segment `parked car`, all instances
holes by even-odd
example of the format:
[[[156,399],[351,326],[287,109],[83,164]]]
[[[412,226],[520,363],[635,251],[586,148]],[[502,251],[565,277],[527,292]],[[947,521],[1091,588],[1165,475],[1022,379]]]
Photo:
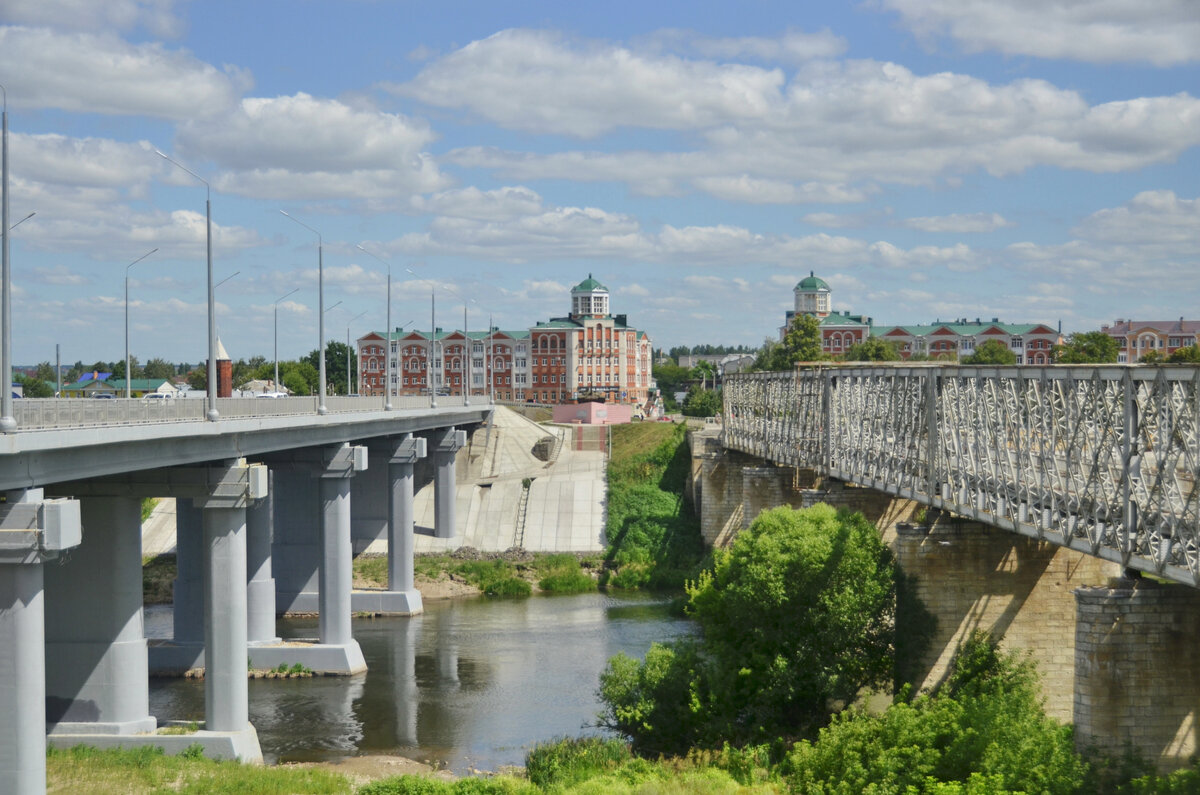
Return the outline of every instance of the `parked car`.
[[[103,399],[115,399],[116,395],[112,393],[98,392],[92,394],[92,398]]]
[[[286,393],[278,392],[263,392],[255,395],[256,398],[263,398],[274,399],[286,397]]]

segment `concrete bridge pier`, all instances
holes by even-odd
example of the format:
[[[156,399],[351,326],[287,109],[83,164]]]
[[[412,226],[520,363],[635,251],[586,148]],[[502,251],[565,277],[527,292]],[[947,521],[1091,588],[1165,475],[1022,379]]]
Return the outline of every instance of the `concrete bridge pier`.
[[[269,471],[268,478],[271,483],[266,497],[253,503],[246,511],[247,549],[247,638],[250,646],[278,644],[280,639],[276,632],[276,584],[273,576],[271,551],[274,520],[274,473]]]
[[[77,546],[81,537],[79,503],[68,500],[43,501],[40,488],[8,493],[8,502],[0,506],[0,672],[0,716],[0,782],[15,795],[42,795],[46,787],[46,706],[44,566],[63,550]]]
[[[427,455],[426,439],[409,434],[401,438],[386,439],[385,491],[387,499],[388,585],[386,590],[357,590],[352,593],[353,611],[407,615],[415,615],[423,612],[422,598],[414,583],[414,464]]]
[[[140,497],[127,494],[123,496],[89,496],[81,499],[82,543],[74,554],[46,571],[47,720],[51,735],[136,734],[155,731],[158,722],[149,714],[147,645],[144,634],[141,576]]]
[[[66,659],[49,690],[48,708],[75,720],[58,722],[48,740],[57,747],[85,744],[100,747],[158,746],[173,754],[199,743],[209,757],[262,761],[256,732],[248,720],[246,606],[246,507],[267,494],[267,468],[236,459],[217,465],[138,472],[57,486],[82,495],[87,511],[87,553],[75,557],[58,585],[64,596],[47,623],[56,627],[54,641]],[[205,690],[205,724],[200,732],[166,735],[154,734],[155,718],[143,717],[147,700],[147,647],[143,637],[140,574],[140,497],[164,494],[190,499],[191,507],[201,513]]]
[[[190,497],[176,497],[176,575],[173,585],[173,636],[170,640],[153,639],[148,642],[149,671],[158,674],[180,674],[189,670],[202,668],[204,664],[203,512]]]
[[[249,652],[254,668],[271,668],[299,663],[317,672],[347,675],[367,670],[360,647],[351,635],[353,568],[351,534],[351,477],[367,468],[367,447],[344,444],[327,448],[313,448],[297,451],[289,457],[290,465],[277,470],[276,482],[280,484],[275,516],[287,526],[275,528],[274,548],[279,601],[284,611],[319,613],[319,638],[306,645],[254,645]],[[277,510],[286,505],[287,513]]]
[[[455,518],[456,485],[455,480],[455,461],[457,452],[467,444],[466,431],[451,428],[435,431],[430,438],[435,470],[435,519],[434,536],[438,538],[451,538],[456,535]]]

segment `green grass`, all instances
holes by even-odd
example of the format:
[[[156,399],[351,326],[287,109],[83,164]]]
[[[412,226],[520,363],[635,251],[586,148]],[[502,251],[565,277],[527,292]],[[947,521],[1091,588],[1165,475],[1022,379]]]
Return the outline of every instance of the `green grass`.
[[[159,501],[157,498],[143,498],[141,501],[141,521],[144,522],[149,518]]]
[[[690,466],[690,456],[686,441],[686,427],[658,422],[612,426],[613,448],[609,466],[607,535],[609,542],[605,555],[607,571],[602,583],[621,588],[681,588],[686,581],[697,576],[708,557],[699,530],[699,523],[683,495]]]
[[[84,746],[68,749],[49,749],[47,756],[47,793],[88,793],[92,795],[138,795],[154,793],[184,793],[188,795],[241,795],[248,793],[271,795],[348,795],[353,792],[351,783],[344,776],[317,768],[270,767],[245,765],[236,762],[209,760],[195,753],[167,756],[158,747],[100,750]]]

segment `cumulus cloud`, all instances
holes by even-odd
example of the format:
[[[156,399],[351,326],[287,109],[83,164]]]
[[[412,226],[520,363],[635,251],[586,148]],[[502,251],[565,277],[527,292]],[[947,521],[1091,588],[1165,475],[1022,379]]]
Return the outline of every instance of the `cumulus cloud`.
[[[301,93],[292,96],[244,99],[234,111],[222,117],[189,121],[179,127],[178,144],[188,157],[209,159],[228,170],[215,181],[221,190],[259,198],[380,198],[402,194],[421,193],[448,187],[448,182],[425,149],[435,138],[427,124],[401,115],[356,108],[337,100],[321,99]]]
[[[1080,289],[1089,288],[1103,294],[1123,297],[1141,295],[1164,284],[1171,284],[1173,298],[1194,304],[1197,296],[1195,280],[1179,277],[1200,270],[1200,241],[1194,233],[1200,226],[1200,199],[1181,198],[1169,190],[1140,192],[1121,207],[1101,209],[1083,219],[1072,231],[1073,239],[1057,244],[1021,242],[1010,245],[1004,251],[1014,261],[1039,274],[1042,279],[1056,277],[1060,282]]]
[[[991,232],[1014,225],[998,213],[974,213],[972,214],[952,214],[941,216],[914,217],[903,220],[902,225],[909,228],[932,233],[953,233],[958,234]]]
[[[91,32],[106,29],[127,31],[141,26],[156,36],[173,37],[180,32],[182,24],[175,12],[175,0],[106,0],[99,2],[92,0],[5,0],[3,10],[7,23],[19,25],[45,25],[57,28]]]
[[[1074,0],[1048,3],[1037,0],[880,0],[883,7],[899,13],[902,22],[921,38],[928,40],[947,35],[968,52],[995,51],[1007,54],[1086,61],[1095,63],[1142,62],[1163,66],[1195,62],[1200,56],[1200,14],[1193,0]]]
[[[394,92],[438,107],[463,108],[511,129],[591,137],[625,126],[676,129],[704,127],[736,119],[762,118],[782,99],[783,71],[741,65],[689,60],[671,55],[645,55],[617,45],[568,42],[556,32],[507,29],[430,62],[410,83],[387,86]]]
[[[0,73],[24,75],[19,88],[9,85],[9,102],[15,106],[128,115],[141,115],[176,120],[210,116],[228,110],[251,82],[247,73],[229,67],[224,73],[182,51],[172,51],[158,43],[132,44],[108,33],[60,33],[46,28],[0,27]]]
[[[1188,94],[1125,99],[1092,105],[1080,94],[1036,78],[1001,84],[950,72],[921,75],[895,63],[860,60],[807,62],[784,84],[778,72],[747,67],[727,79],[714,76],[731,67],[673,56],[639,56],[618,45],[572,42],[540,32],[507,31],[435,60],[411,83],[397,89],[434,104],[468,109],[502,126],[538,132],[594,135],[626,125],[655,129],[687,129],[698,143],[689,149],[670,144],[658,149],[527,152],[467,146],[447,153],[448,161],[467,167],[488,169],[509,180],[560,179],[627,182],[634,192],[650,196],[682,195],[695,189],[727,200],[758,203],[858,202],[875,193],[877,184],[927,185],[940,180],[952,184],[964,174],[983,172],[1001,178],[1043,166],[1103,173],[1126,171],[1172,161],[1200,142],[1200,100]],[[641,69],[658,73],[671,87],[645,82]],[[506,55],[526,44],[525,55]]]

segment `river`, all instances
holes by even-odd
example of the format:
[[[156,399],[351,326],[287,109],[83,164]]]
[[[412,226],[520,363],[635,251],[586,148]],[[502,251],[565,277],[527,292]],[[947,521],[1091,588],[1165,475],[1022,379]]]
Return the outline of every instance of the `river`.
[[[459,774],[523,764],[525,753],[533,744],[563,736],[602,733],[593,725],[600,706],[596,696],[599,675],[609,657],[620,652],[641,658],[652,642],[667,640],[691,631],[690,622],[670,616],[663,598],[639,593],[593,593],[516,599],[466,599],[426,603],[426,612],[418,617],[354,619],[353,632],[362,649],[369,671],[359,676],[249,681],[249,712],[267,762],[332,760],[362,754],[396,754],[447,768]],[[150,712],[161,720],[203,720],[204,710],[203,681],[181,679],[151,679]],[[277,628],[283,638],[317,636],[317,619],[280,619]],[[147,636],[170,635],[170,608],[146,608]]]

